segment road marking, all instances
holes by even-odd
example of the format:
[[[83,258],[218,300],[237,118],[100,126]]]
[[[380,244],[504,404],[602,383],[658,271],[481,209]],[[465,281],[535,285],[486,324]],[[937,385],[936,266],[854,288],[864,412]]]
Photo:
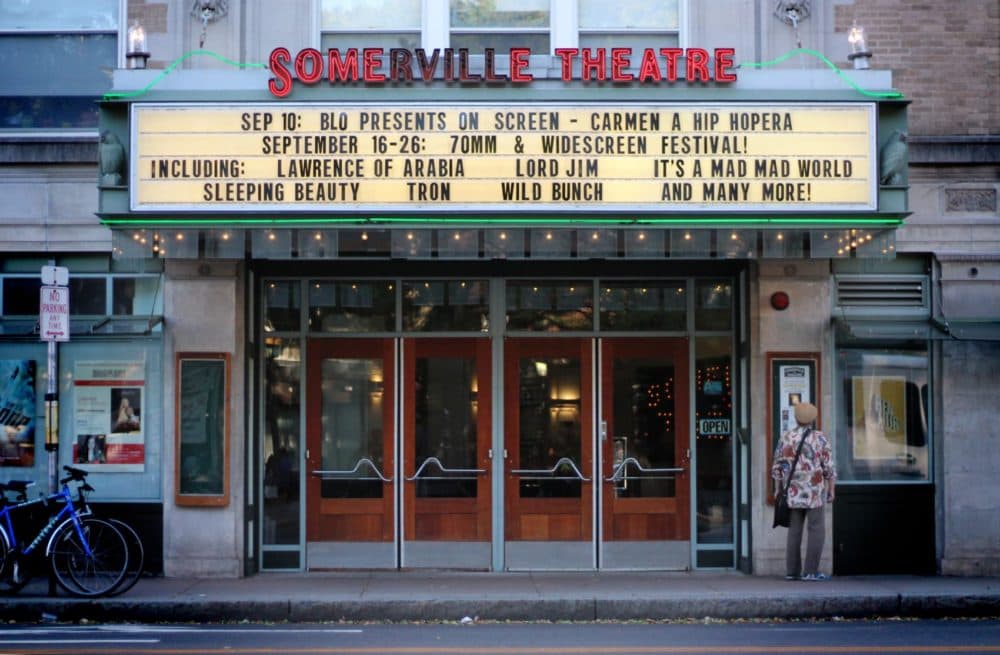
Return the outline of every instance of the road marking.
[[[448,647],[357,647],[285,648],[280,647],[172,648],[113,650],[104,649],[98,650],[85,649],[73,651],[74,655],[115,655],[119,653],[135,655],[237,655],[241,654],[320,655],[448,655],[453,653],[463,655],[713,655],[729,654],[734,655],[765,653],[770,654],[790,653],[833,654],[901,653],[1000,653],[1000,645],[890,646],[693,646],[689,647],[639,646],[632,647],[618,645],[595,647],[472,647],[468,646]],[[67,651],[46,649],[19,650],[19,655],[51,655]]]

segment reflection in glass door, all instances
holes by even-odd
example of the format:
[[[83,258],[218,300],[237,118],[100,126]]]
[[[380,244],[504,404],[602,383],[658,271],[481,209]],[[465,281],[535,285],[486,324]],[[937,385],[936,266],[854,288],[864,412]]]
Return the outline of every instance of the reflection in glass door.
[[[688,405],[688,343],[686,339],[603,339],[601,348],[602,492],[602,568],[658,568],[687,569],[690,564],[690,493]]]
[[[505,499],[505,560],[508,569],[581,569],[594,567],[592,494],[593,439],[592,420],[592,342],[588,339],[508,339],[505,343],[505,446],[506,454]]]
[[[405,339],[403,347],[404,391],[403,467],[405,479],[403,508],[405,521],[402,566],[488,569],[491,561],[491,495],[490,491],[491,391],[490,342],[486,339]]]
[[[373,567],[393,569],[396,565],[393,470],[394,466],[393,391],[394,345],[392,339],[357,339],[329,340],[311,339],[308,344],[307,391],[307,567],[311,569]]]

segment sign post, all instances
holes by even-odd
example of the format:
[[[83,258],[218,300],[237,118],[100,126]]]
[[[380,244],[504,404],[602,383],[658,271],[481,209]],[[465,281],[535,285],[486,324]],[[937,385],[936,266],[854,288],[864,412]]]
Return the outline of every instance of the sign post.
[[[39,325],[40,339],[47,342],[47,390],[45,396],[45,426],[49,493],[55,493],[57,489],[58,423],[58,342],[69,341],[69,305],[68,268],[50,265],[41,267],[42,285],[41,289]]]

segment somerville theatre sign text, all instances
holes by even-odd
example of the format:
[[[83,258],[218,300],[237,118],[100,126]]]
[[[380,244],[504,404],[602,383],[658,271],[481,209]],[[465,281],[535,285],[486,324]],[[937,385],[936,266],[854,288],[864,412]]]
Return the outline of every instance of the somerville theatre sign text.
[[[530,83],[534,78],[529,71],[530,48],[509,48],[509,73],[497,72],[495,49],[487,48],[482,52],[483,72],[472,72],[470,64],[471,52],[467,49],[403,49],[363,48],[329,49],[325,55],[315,48],[303,48],[293,57],[288,48],[278,47],[269,56],[269,67],[274,76],[269,83],[269,90],[275,97],[286,97],[292,92],[294,81],[310,86],[325,80],[330,84],[357,83],[413,82],[417,78],[427,82],[437,79],[468,84]],[[733,68],[734,48],[716,48],[713,52],[700,48],[647,48],[634,54],[631,48],[617,47],[608,49],[555,48],[554,53],[561,62],[561,76],[564,82],[574,79],[574,70],[578,69],[581,82],[598,81],[651,83],[676,82],[679,78],[686,83],[703,82],[729,83],[737,80]]]

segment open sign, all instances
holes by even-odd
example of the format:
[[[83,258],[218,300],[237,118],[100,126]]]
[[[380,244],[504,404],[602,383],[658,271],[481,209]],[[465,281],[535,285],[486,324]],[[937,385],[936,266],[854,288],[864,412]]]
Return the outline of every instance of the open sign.
[[[715,418],[711,419],[702,419],[698,420],[698,433],[701,435],[728,435],[731,431],[731,423],[730,419],[722,418]]]

